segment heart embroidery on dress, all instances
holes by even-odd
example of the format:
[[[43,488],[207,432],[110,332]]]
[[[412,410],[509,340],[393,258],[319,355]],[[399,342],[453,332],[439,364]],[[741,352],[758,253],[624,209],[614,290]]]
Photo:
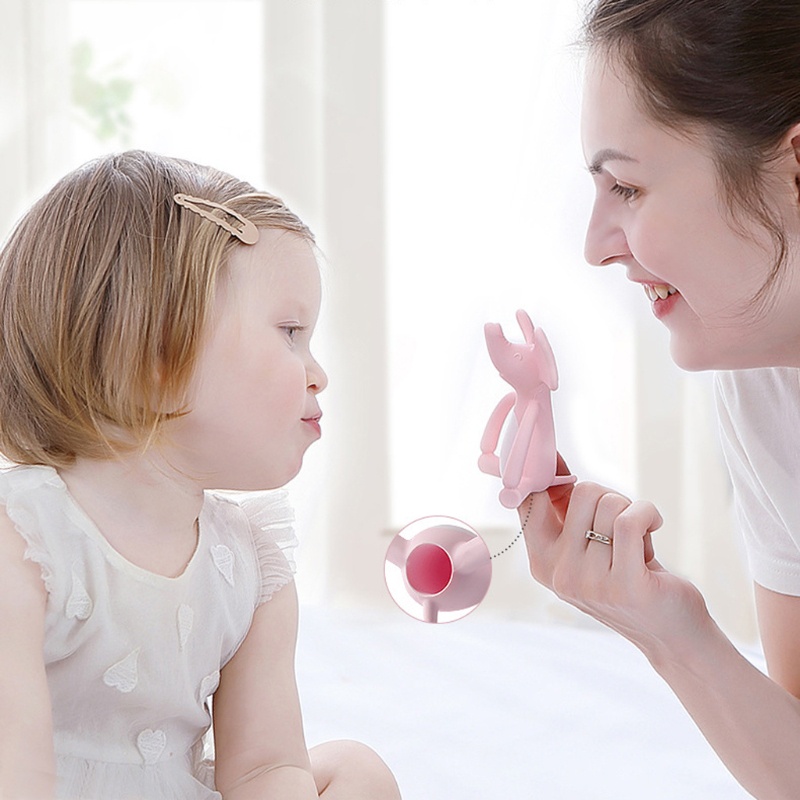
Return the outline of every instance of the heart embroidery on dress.
[[[226,546],[221,544],[211,547],[211,553],[215,565],[228,583],[234,587],[233,569],[234,563],[234,553]]]
[[[201,681],[200,690],[200,696],[201,702],[205,702],[207,698],[215,692],[219,685],[220,673],[218,670],[207,676]]]
[[[152,764],[156,763],[164,750],[166,745],[166,734],[161,730],[146,729],[139,734],[136,741],[138,749],[142,757],[145,764]]]
[[[107,669],[103,677],[103,682],[109,687],[114,688],[123,693],[131,692],[137,685],[138,681],[138,655],[141,648],[137,648],[124,659]]]
[[[180,649],[183,650],[190,634],[192,630],[193,624],[194,613],[192,608],[185,604],[181,604],[178,609],[177,616]]]
[[[84,585],[74,570],[72,573],[72,589],[65,608],[66,617],[70,619],[76,618],[80,620],[85,620],[91,615],[93,608],[93,603]]]

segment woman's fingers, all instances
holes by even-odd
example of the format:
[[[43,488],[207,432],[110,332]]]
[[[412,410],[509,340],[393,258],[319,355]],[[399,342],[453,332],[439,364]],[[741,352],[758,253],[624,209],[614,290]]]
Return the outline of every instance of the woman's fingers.
[[[561,539],[560,548],[569,548],[576,554],[581,554],[586,550],[585,532],[594,527],[599,508],[601,508],[598,532],[605,533],[610,536],[614,518],[631,501],[591,481],[550,488],[545,491],[531,494],[518,510],[531,555],[546,552]]]
[[[590,481],[556,487],[530,495],[519,509],[523,523],[531,573],[536,580],[548,587],[559,597],[635,642],[675,629],[672,609],[676,586],[683,586],[665,571],[654,557],[651,534],[663,524],[662,516],[651,502],[633,501],[623,495]],[[588,529],[611,539],[611,544],[585,538]]]
[[[652,503],[641,501],[633,502],[625,496],[591,481],[554,487],[530,495],[518,510],[525,537],[531,572],[536,580],[552,588],[554,574],[558,572],[558,582],[570,585],[599,588],[598,580],[604,575],[628,582],[641,575],[646,568],[657,568],[650,533],[662,525],[663,519]],[[586,539],[588,529],[609,537],[613,545]],[[558,455],[559,472],[569,473],[563,458]]]
[[[530,494],[518,510],[526,545],[531,574],[538,582],[551,587],[552,573],[557,557],[556,550],[566,528],[565,518],[571,508],[575,505],[574,490],[583,484],[566,484],[552,487],[544,491]],[[580,501],[581,508],[586,505],[586,501]],[[560,463],[564,463],[559,455]],[[580,490],[582,495],[586,490]]]
[[[647,532],[644,537],[643,548],[644,546],[644,560],[646,565],[651,568],[657,566],[661,567],[655,561],[655,555],[651,533]]]
[[[586,538],[586,531],[592,530],[611,537],[610,523],[614,523],[613,508],[618,514],[622,507],[616,498],[620,498],[625,504],[630,501],[612,492],[607,488],[591,482],[583,482],[575,486],[564,521],[563,531],[565,538],[563,548],[575,557],[584,555],[590,544],[598,545],[603,543],[590,542]],[[599,512],[602,518],[597,518]]]
[[[624,510],[630,506],[631,502],[627,497],[607,490],[600,498],[596,506],[593,520],[588,529],[612,539],[612,547],[605,543],[587,539],[585,530],[582,534],[576,531],[576,536],[582,536],[582,544],[587,562],[587,567],[606,572],[610,569],[613,556],[613,547],[614,525],[615,521]]]
[[[609,537],[613,537],[613,527],[616,520],[631,504],[631,500],[623,495],[611,491],[607,491],[600,498],[596,506],[594,518],[591,529],[596,531]]]
[[[654,556],[650,533],[662,526],[663,519],[655,506],[650,501],[634,501],[615,518],[613,525],[613,549],[612,574],[623,580],[629,580],[642,573],[648,562],[652,561]]]
[[[563,521],[560,513],[547,491],[531,493],[518,510],[532,571],[537,579],[541,579],[534,571],[534,567],[543,565],[561,534]],[[568,503],[573,486],[559,488],[568,490],[568,494],[563,500]]]

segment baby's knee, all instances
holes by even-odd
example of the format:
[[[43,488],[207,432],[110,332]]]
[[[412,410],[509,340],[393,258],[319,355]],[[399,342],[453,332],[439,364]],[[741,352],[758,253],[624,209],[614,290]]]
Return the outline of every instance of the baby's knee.
[[[362,797],[377,800],[399,800],[400,795],[395,778],[383,759],[372,749],[360,742],[348,740],[341,740],[326,743],[313,748],[309,752],[316,782],[321,797]]]

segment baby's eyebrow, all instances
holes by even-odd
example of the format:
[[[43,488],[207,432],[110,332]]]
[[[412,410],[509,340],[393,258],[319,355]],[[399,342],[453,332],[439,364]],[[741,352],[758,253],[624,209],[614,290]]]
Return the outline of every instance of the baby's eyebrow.
[[[607,148],[598,152],[594,157],[588,167],[588,171],[593,175],[599,174],[602,170],[603,165],[608,161],[614,160],[638,163],[638,160],[627,154],[612,148]]]

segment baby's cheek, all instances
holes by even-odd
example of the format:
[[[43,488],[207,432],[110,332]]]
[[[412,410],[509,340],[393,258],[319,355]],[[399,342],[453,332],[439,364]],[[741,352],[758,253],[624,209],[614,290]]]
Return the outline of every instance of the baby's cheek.
[[[272,414],[277,418],[283,418],[290,416],[301,419],[306,400],[306,389],[305,370],[293,367],[283,369],[265,377],[257,391]]]

